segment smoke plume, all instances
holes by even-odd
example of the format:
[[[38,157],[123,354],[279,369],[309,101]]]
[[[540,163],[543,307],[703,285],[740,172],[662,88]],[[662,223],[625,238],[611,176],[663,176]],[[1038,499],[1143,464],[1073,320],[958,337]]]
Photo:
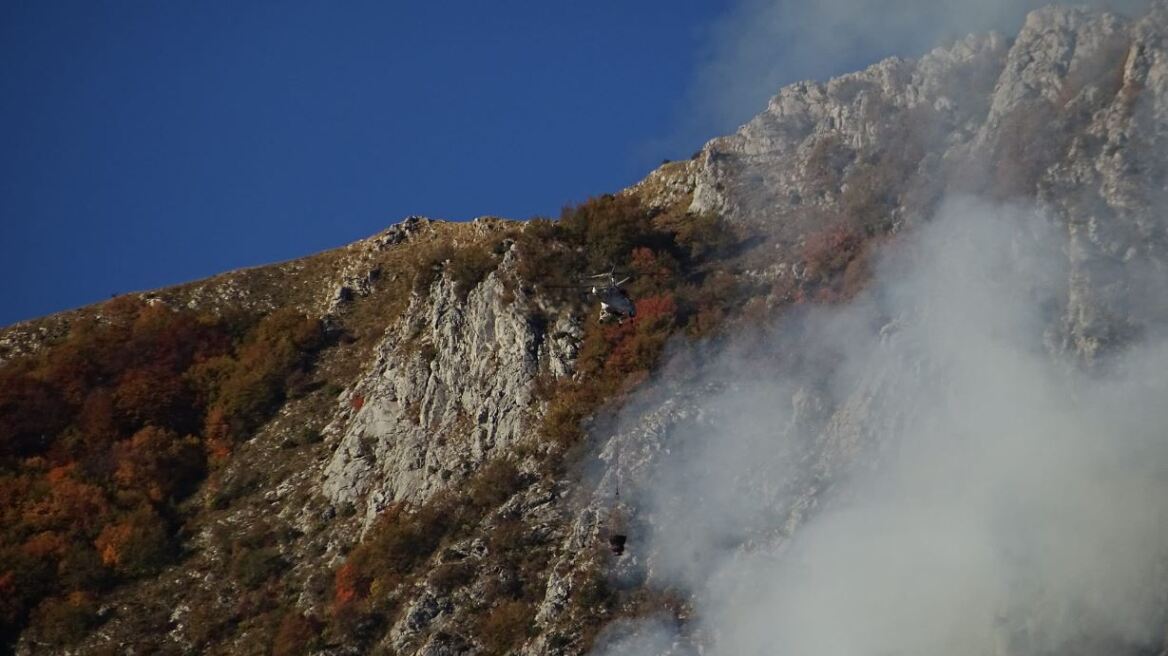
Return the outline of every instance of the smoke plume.
[[[624,496],[637,510],[629,545],[652,586],[678,590],[693,600],[695,619],[680,626],[663,618],[614,626],[600,641],[597,654],[791,654],[796,655],[1145,653],[1163,640],[1168,510],[1168,341],[1154,329],[1094,373],[1084,373],[1059,346],[1060,317],[1068,295],[1064,230],[1030,209],[959,199],[945,203],[934,219],[887,248],[867,293],[845,306],[819,308],[786,320],[768,338],[736,343],[710,355],[689,381],[657,383],[691,395],[697,408],[670,428],[655,464]],[[624,416],[624,435],[635,433],[650,402]],[[699,357],[683,350],[676,362]]]

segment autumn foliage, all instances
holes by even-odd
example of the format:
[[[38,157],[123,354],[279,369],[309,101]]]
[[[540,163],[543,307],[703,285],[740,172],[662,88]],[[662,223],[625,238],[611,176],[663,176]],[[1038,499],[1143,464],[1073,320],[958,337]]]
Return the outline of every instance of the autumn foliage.
[[[290,376],[307,367],[324,340],[320,324],[291,311],[278,311],[257,320],[232,322],[123,297],[105,304],[96,316],[75,321],[66,340],[31,356],[0,365],[0,645],[8,643],[27,627],[42,640],[64,644],[91,630],[97,620],[93,597],[121,582],[158,571],[178,555],[175,534],[183,515],[179,502],[194,492],[215,459],[228,456],[234,442],[252,433],[283,400]]]
[[[715,215],[647,208],[633,195],[604,195],[564,209],[558,221],[532,221],[518,239],[520,276],[545,294],[558,294],[570,302],[572,284],[586,275],[615,269],[633,276],[625,288],[634,301],[637,315],[620,323],[587,322],[577,357],[578,378],[560,380],[547,392],[549,406],[541,433],[547,438],[567,448],[581,438],[581,422],[605,403],[615,400],[648,378],[670,338],[680,333],[700,338],[715,334],[733,308],[745,301],[745,292],[734,272],[725,268],[744,241],[742,233]]]

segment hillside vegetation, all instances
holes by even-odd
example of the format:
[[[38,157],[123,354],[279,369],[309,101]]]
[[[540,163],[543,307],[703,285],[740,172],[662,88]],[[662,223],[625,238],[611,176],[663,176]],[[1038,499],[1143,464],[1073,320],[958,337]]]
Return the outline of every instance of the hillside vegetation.
[[[764,355],[741,365],[761,371],[783,364],[818,382],[775,394],[808,437],[782,485],[768,481],[758,498],[777,500],[747,540],[704,546],[736,554],[780,543],[827,505],[834,483],[854,468],[880,464],[864,414],[881,390],[822,389],[840,361],[834,352],[799,353],[797,335],[780,335],[815,306],[833,311],[865,295],[878,268],[950,198],[973,194],[999,207],[1036,207],[1057,236],[1059,298],[1042,306],[1044,346],[1072,367],[1106,372],[1107,357],[1161,324],[1168,311],[1140,286],[1164,267],[1165,109],[1164,3],[1140,20],[1060,7],[1034,13],[1016,39],[970,37],[915,60],[891,59],[833,81],[790,85],[738,133],[711,141],[691,160],[666,164],[631,189],[566,207],[557,218],[447,222],[411,217],[359,242],[314,256],[103,303],[0,330],[0,652],[104,654],[584,654],[634,618],[648,618],[698,648],[718,639],[700,632],[698,595],[649,577],[651,515],[628,492],[672,453],[675,425],[710,423],[697,438],[716,440],[703,389],[687,389],[720,346],[768,342]],[[601,323],[596,301],[580,288],[587,276],[611,271],[628,276],[636,318]],[[879,338],[896,332],[895,318],[877,317]]]

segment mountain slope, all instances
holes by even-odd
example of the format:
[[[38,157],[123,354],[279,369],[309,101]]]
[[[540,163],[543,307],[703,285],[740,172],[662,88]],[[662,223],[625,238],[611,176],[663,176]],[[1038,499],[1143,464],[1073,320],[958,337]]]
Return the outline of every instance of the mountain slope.
[[[868,307],[872,285],[885,290],[889,252],[943,248],[924,238],[937,217],[1040,213],[1056,266],[1026,303],[1040,308],[1044,357],[1102,376],[1132,347],[1160,334],[1167,303],[1162,295],[1168,113],[1168,4],[1133,19],[1079,9],[1051,8],[1032,13],[1018,37],[972,36],[914,61],[893,59],[823,84],[803,83],[782,89],[763,112],[734,135],[710,141],[693,160],[665,165],[630,190],[572,208],[557,222],[516,223],[491,218],[460,225],[412,218],[344,249],[143,295],[164,312],[192,312],[248,327],[280,307],[319,321],[327,340],[313,349],[264,420],[216,450],[200,427],[207,465],[196,489],[154,502],[172,516],[176,552],[147,572],[110,574],[90,588],[63,581],[11,612],[19,653],[170,653],[395,653],[582,653],[600,645],[664,634],[663,643],[625,651],[685,653],[691,641],[721,646],[706,573],[678,573],[681,560],[721,568],[719,553],[783,553],[807,523],[848,501],[847,481],[858,469],[882,467],[902,416],[881,409],[927,392],[895,375],[898,365],[850,370],[837,345],[811,341],[820,308]],[[88,318],[106,321],[108,305],[12,326],[0,333],[6,369],[27,361],[36,380]],[[614,265],[634,271],[638,318],[620,325],[599,325],[593,306],[558,286]],[[1004,611],[997,625],[1013,635],[997,653],[1036,653],[1051,646],[1089,653],[1145,653],[1162,635],[1116,644],[1108,631],[1048,644],[1042,634],[1020,637],[1032,616]],[[4,455],[4,480],[36,484],[72,456],[52,450]],[[912,312],[896,304],[862,317],[886,341],[914,335]],[[11,536],[5,551],[60,569],[65,554],[96,552],[87,542],[67,551],[35,550],[33,529]],[[676,523],[687,507],[720,508],[732,526],[711,532]],[[757,416],[766,442],[739,444],[722,430],[740,416]],[[962,232],[976,263],[1012,246]],[[711,465],[676,476],[674,460],[686,452]],[[970,195],[994,210],[952,209]],[[609,543],[617,534],[629,539],[623,555]],[[773,371],[798,374],[777,386]],[[99,486],[94,472],[76,480]]]

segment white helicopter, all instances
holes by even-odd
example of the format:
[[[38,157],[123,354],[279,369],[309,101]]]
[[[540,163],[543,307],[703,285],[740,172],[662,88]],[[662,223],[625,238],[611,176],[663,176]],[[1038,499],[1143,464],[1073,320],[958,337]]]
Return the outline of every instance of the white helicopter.
[[[552,285],[548,287],[554,288],[582,290],[598,299],[600,303],[600,314],[599,319],[601,323],[607,323],[615,320],[619,323],[636,316],[636,309],[633,301],[621,286],[629,281],[632,277],[626,277],[619,280],[615,276],[615,268],[607,272],[584,277],[581,283],[574,285]]]
[[[635,304],[621,286],[629,281],[632,277],[626,277],[618,282],[615,277],[615,268],[608,273],[596,274],[587,278],[592,280],[607,279],[605,284],[593,284],[590,289],[590,293],[598,298],[600,303],[600,321],[604,323],[615,319],[621,324],[625,318],[632,318],[636,316]]]

